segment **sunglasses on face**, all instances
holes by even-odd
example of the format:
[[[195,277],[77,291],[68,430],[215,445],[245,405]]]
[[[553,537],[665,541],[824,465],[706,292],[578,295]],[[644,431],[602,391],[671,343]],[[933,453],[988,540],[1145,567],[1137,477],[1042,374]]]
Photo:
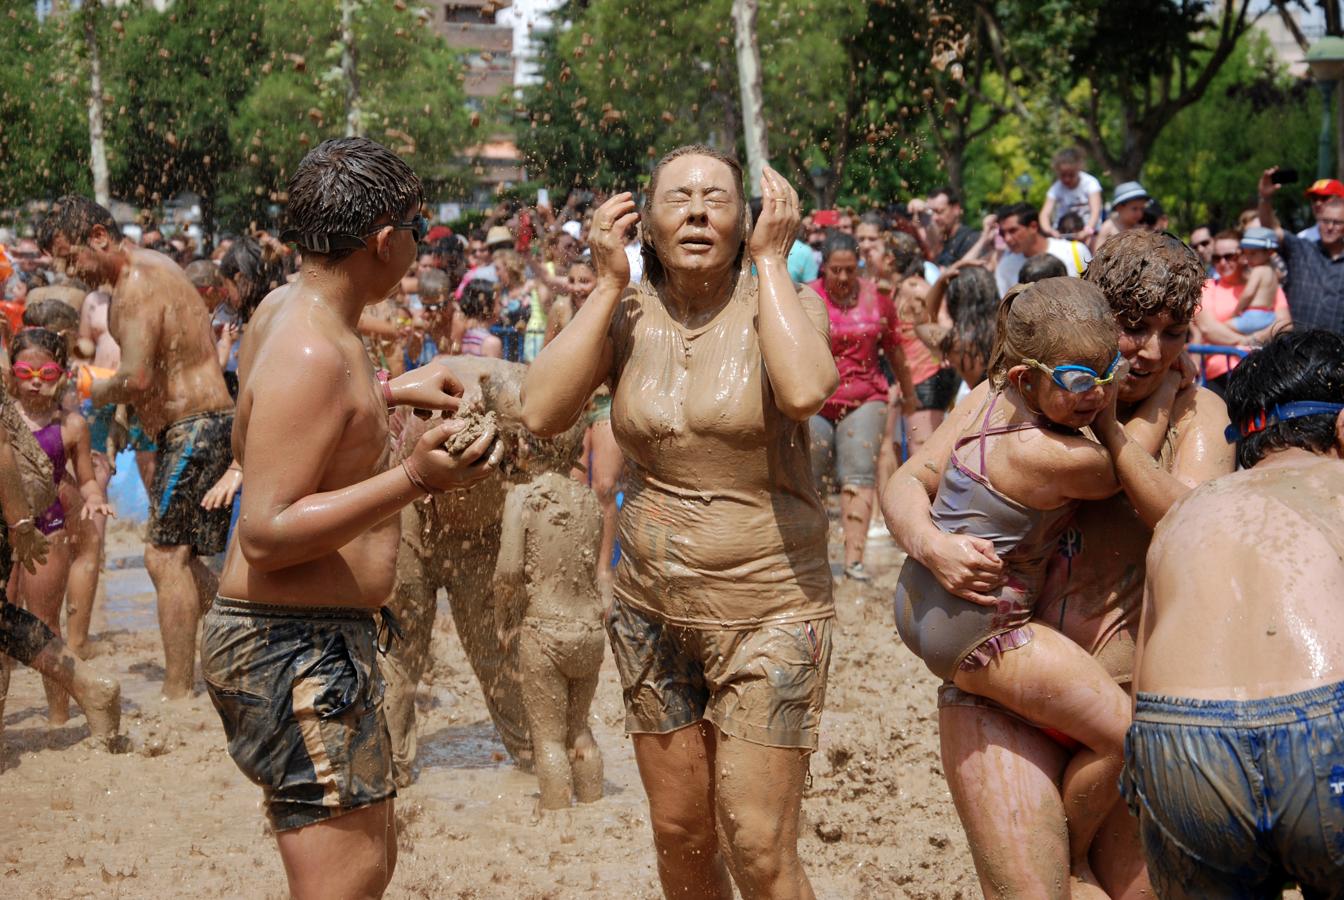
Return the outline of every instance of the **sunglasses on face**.
[[[1080,394],[1088,392],[1095,387],[1107,385],[1115,379],[1118,366],[1123,356],[1118,351],[1104,375],[1100,375],[1090,367],[1077,364],[1069,364],[1052,367],[1047,366],[1036,360],[1028,358],[1022,360],[1023,364],[1033,367],[1049,375],[1057,386],[1070,393]]]
[[[1235,253],[1223,254],[1213,254],[1211,257],[1212,261],[1216,263],[1219,262],[1237,260],[1240,256],[1240,252]]]
[[[12,370],[15,377],[21,381],[28,381],[37,378],[44,382],[50,383],[58,381],[66,372],[57,363],[47,363],[36,369],[28,363],[20,362],[13,365]]]
[[[340,250],[359,250],[367,248],[367,238],[388,227],[398,230],[410,230],[415,242],[419,243],[428,230],[428,219],[422,215],[418,215],[405,222],[388,223],[377,227],[363,236],[342,233],[322,234],[306,234],[294,229],[290,229],[281,234],[281,241],[297,243],[300,248],[319,253],[327,253]]]

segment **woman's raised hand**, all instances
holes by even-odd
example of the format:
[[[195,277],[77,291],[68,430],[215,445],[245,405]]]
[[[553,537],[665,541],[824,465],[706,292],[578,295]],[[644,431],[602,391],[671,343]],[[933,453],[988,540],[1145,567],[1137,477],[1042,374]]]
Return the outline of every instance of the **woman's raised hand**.
[[[590,252],[599,281],[606,280],[614,282],[622,289],[629,283],[631,273],[629,261],[625,249],[629,232],[640,220],[631,192],[621,192],[608,199],[594,213],[588,240]]]
[[[785,178],[767,165],[761,177],[762,199],[762,210],[759,219],[754,223],[749,245],[750,254],[753,260],[758,262],[773,257],[781,261],[786,260],[798,233],[800,219],[798,194]]]

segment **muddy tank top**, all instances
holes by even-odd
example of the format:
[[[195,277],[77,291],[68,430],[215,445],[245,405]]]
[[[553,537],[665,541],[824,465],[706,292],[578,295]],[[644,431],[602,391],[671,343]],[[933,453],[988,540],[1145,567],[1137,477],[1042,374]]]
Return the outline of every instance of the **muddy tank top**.
[[[769,623],[804,621],[833,616],[832,583],[827,554],[827,518],[811,477],[808,422],[794,422],[776,408],[757,335],[758,298],[755,277],[744,271],[729,302],[710,322],[692,330],[673,320],[655,289],[647,282],[627,291],[613,316],[612,427],[627,464],[625,500],[618,518],[622,555],[615,577],[615,592],[623,602],[670,622],[698,628],[746,629]],[[828,335],[826,308],[813,290],[799,286],[799,297],[812,324],[824,338]]]

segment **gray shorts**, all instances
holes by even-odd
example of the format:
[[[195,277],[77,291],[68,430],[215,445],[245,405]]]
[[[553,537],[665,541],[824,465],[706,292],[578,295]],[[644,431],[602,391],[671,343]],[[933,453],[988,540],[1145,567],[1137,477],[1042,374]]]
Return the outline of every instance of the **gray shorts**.
[[[885,430],[887,406],[883,401],[870,401],[849,412],[834,424],[821,415],[813,415],[810,421],[811,443],[811,456],[814,478],[819,491],[825,496],[828,483],[842,487],[874,487],[876,478],[877,458]]]
[[[1344,896],[1344,682],[1294,694],[1251,701],[1198,700],[1138,693],[1134,721],[1126,738],[1126,764],[1121,786],[1132,812],[1139,817],[1141,839],[1151,881],[1159,897],[1278,898],[1287,882],[1296,881],[1306,898]]]

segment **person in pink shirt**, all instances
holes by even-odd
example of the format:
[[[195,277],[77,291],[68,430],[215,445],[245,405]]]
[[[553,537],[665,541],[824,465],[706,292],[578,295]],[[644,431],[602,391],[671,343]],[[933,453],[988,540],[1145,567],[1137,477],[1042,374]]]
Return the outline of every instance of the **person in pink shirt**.
[[[1207,280],[1202,290],[1201,305],[1194,318],[1200,343],[1230,346],[1257,346],[1268,340],[1274,333],[1292,325],[1285,292],[1277,288],[1274,305],[1275,320],[1273,324],[1252,334],[1243,335],[1226,322],[1236,316],[1237,305],[1246,286],[1245,264],[1240,246],[1240,236],[1234,231],[1224,231],[1215,236],[1212,260],[1218,278]],[[1228,373],[1240,361],[1234,357],[1210,355],[1204,364],[1208,387],[1221,395]]]
[[[879,358],[879,350],[897,376],[904,397],[913,404],[914,389],[902,344],[901,324],[891,298],[879,292],[875,283],[858,277],[858,245],[853,237],[839,233],[829,236],[822,249],[822,277],[810,284],[823,300],[829,317],[831,349],[841,378],[839,386],[810,424],[812,468],[819,489],[824,494],[832,484],[840,487],[845,576],[858,582],[871,580],[863,565],[863,555],[874,501],[877,457],[884,431],[889,384]]]

